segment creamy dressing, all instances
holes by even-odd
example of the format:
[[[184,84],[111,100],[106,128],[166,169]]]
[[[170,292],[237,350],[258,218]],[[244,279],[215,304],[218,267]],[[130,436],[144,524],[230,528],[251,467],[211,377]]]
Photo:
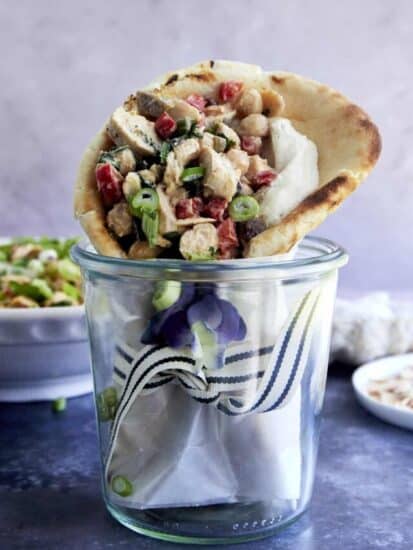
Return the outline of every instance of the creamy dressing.
[[[272,145],[275,162],[274,167],[278,175],[270,187],[261,190],[256,194],[261,206],[261,214],[267,225],[271,226],[276,224],[317,188],[319,182],[317,149],[314,143],[296,130],[288,119],[277,117],[270,119],[270,128]]]

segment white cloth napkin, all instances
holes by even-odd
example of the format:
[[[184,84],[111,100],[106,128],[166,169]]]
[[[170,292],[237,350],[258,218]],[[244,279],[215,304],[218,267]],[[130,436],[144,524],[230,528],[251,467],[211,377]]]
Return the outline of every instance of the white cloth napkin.
[[[174,381],[153,389],[145,390],[131,400],[126,413],[120,418],[121,398],[106,459],[106,476],[108,481],[115,475],[125,476],[134,486],[133,494],[125,498],[112,494],[111,498],[124,506],[143,508],[194,506],[222,503],[280,499],[296,500],[300,497],[301,477],[301,452],[300,435],[301,413],[301,392],[300,385],[302,370],[298,370],[297,383],[281,407],[273,411],[232,416],[224,413],[215,406],[198,402]],[[237,308],[247,326],[247,341],[241,344],[231,345],[227,351],[226,357],[244,346],[265,347],[269,345],[281,347],[279,337],[304,297],[289,297],[288,303],[283,289],[272,281],[266,285],[243,287],[242,292],[236,286],[226,285],[226,292],[219,292],[221,298],[229,299]],[[138,357],[144,347],[139,344],[139,337],[150,315],[149,303],[135,303],[127,297],[113,293],[111,307],[118,340]],[[311,341],[310,307],[316,308],[318,292],[308,293],[307,316],[300,330],[295,331],[294,349],[288,357],[291,372],[304,329],[310,327],[303,345],[303,367],[307,362]],[[265,371],[273,358],[271,354],[252,358],[238,367],[257,371]],[[242,395],[247,402],[252,402],[261,380],[260,376]],[[114,380],[121,394],[125,382],[115,373]],[[289,381],[288,371],[284,370],[284,387]]]

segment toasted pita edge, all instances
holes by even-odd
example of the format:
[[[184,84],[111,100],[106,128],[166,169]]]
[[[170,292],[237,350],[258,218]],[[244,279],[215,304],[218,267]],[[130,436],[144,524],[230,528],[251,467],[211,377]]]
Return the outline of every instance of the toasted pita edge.
[[[105,212],[96,185],[95,169],[100,154],[102,150],[106,150],[112,146],[112,143],[106,132],[106,124],[94,138],[87,148],[84,154],[79,167],[75,185],[74,202],[74,210],[75,216],[81,224],[83,229],[88,236],[92,244],[100,254],[121,258],[125,258],[126,254],[122,249],[116,239],[112,237],[107,228],[105,222]]]
[[[273,89],[283,97],[286,106],[282,116],[288,118],[297,130],[316,143],[319,157],[319,187],[278,223],[252,239],[244,253],[248,257],[270,256],[287,252],[310,231],[322,223],[367,176],[376,163],[381,151],[381,139],[377,128],[365,112],[336,90],[318,82],[292,73],[282,72],[264,72],[259,66],[222,60],[208,60],[187,68],[167,73],[149,84],[145,89],[166,97],[185,97],[191,93],[208,94],[216,90],[219,83],[228,80],[242,80],[247,87],[253,86],[259,89]],[[95,247],[100,253],[121,257],[126,255],[106,229],[104,213],[96,187],[95,178],[95,167],[100,151],[112,145],[103,128],[86,150],[79,169],[75,195],[75,213]],[[125,107],[131,109],[132,96],[125,101]]]

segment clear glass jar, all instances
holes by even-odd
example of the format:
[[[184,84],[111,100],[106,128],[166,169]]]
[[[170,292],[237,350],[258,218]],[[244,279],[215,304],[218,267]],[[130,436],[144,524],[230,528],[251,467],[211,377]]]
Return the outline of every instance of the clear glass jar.
[[[324,394],[338,269],[348,261],[345,251],[330,241],[307,236],[297,248],[293,257],[197,262],[164,259],[136,261],[118,259],[97,255],[87,243],[75,246],[71,254],[81,267],[85,283],[85,300],[91,350],[102,465],[104,496],[109,512],[124,525],[140,533],[174,542],[221,542],[265,537],[299,517],[307,508],[311,496],[318,443],[320,413]]]

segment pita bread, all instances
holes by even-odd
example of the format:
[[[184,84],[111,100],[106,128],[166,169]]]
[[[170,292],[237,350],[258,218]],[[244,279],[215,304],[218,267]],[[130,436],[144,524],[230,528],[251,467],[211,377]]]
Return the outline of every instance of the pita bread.
[[[206,61],[181,70],[168,73],[154,81],[145,89],[165,98],[185,98],[192,93],[210,96],[221,82],[229,80],[242,80],[246,87],[254,87],[260,90],[273,90],[281,96],[280,103],[285,105],[281,116],[288,118],[296,129],[314,142],[318,150],[319,187],[277,224],[267,229],[252,239],[245,253],[246,257],[258,257],[286,253],[310,231],[319,225],[364,180],[375,164],[380,154],[381,142],[378,130],[367,114],[338,92],[322,84],[295,74],[283,72],[264,72],[259,66],[229,61]],[[105,227],[104,213],[96,187],[95,178],[95,166],[101,149],[109,148],[111,143],[103,128],[86,151],[80,166],[75,191],[75,213],[97,250],[103,254],[125,257],[125,253]],[[136,108],[132,95],[123,105],[129,110]]]

